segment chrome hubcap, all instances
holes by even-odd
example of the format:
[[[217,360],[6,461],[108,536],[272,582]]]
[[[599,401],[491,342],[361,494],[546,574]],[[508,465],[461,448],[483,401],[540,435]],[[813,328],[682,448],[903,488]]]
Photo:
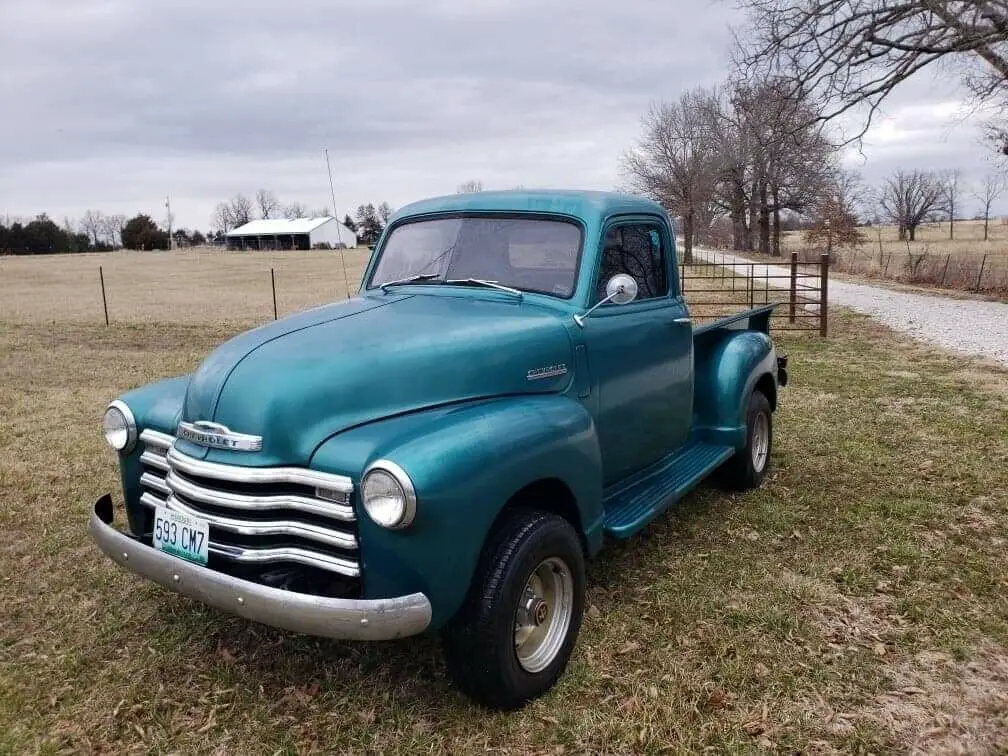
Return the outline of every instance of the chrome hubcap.
[[[555,659],[563,645],[571,622],[573,611],[573,578],[569,568],[560,558],[552,557],[540,563],[529,577],[519,599],[515,617],[514,642],[517,659],[522,668],[530,673],[537,673],[544,669]]]
[[[770,433],[769,428],[769,421],[765,413],[761,412],[757,415],[754,425],[752,440],[752,461],[754,470],[758,473],[764,469],[768,458]]]

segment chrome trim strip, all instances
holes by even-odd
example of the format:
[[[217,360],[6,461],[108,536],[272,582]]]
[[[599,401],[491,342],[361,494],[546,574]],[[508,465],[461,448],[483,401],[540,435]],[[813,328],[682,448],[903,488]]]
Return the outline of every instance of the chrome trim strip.
[[[171,465],[186,473],[196,476],[249,484],[264,483],[289,483],[328,488],[349,494],[354,490],[353,481],[348,477],[303,468],[283,467],[250,467],[218,464],[195,459],[181,453],[174,446],[169,448],[167,457]]]
[[[166,496],[170,495],[171,491],[164,478],[159,477],[148,472],[144,472],[141,476],[140,481],[140,485],[151,489]]]
[[[183,422],[178,423],[177,432],[178,436],[190,442],[204,447],[240,451],[257,452],[262,449],[263,441],[262,436],[235,432],[226,426],[219,423],[208,421]]]
[[[232,493],[204,487],[183,479],[173,470],[169,470],[166,480],[167,487],[184,498],[196,502],[255,512],[286,508],[327,517],[346,522],[352,522],[356,519],[353,506],[317,500],[295,495],[249,495]]]
[[[150,449],[152,447],[166,451],[175,441],[175,437],[161,432],[150,429],[146,429],[140,433],[139,439]]]
[[[144,451],[140,458],[141,463],[164,471],[167,473],[169,469],[169,464],[165,456],[151,451]]]
[[[339,548],[357,549],[357,540],[352,534],[307,524],[284,520],[258,522],[245,520],[239,520],[205,512],[188,506],[172,494],[164,501],[145,491],[140,498],[140,502],[148,507],[164,506],[171,510],[205,520],[212,526],[241,535],[253,536],[286,535],[303,538]]]
[[[208,547],[209,552],[226,559],[242,563],[259,563],[292,562],[322,569],[349,577],[360,577],[359,566],[355,562],[294,547],[285,547],[253,549],[210,543]]]
[[[385,640],[415,635],[424,631],[431,623],[432,613],[430,600],[420,592],[392,598],[368,600],[330,598],[277,589],[244,580],[185,561],[145,545],[114,528],[98,514],[97,505],[89,520],[88,532],[102,552],[123,568],[173,591],[252,621],[310,635],[349,640]]]

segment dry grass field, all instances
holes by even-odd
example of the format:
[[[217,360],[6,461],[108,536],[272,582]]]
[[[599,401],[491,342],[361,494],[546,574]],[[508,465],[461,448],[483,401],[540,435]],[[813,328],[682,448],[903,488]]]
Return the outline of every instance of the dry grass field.
[[[858,247],[837,249],[834,270],[843,273],[893,280],[912,284],[938,286],[955,289],[976,290],[979,281],[979,291],[1008,297],[1008,225],[995,218],[990,221],[988,241],[983,241],[983,221],[956,221],[954,231],[954,239],[950,240],[948,223],[929,223],[918,227],[915,242],[900,241],[896,226],[863,227],[864,243]],[[817,255],[820,250],[809,249],[802,232],[788,232],[781,238],[785,253],[796,251],[804,255]]]
[[[997,753],[1008,740],[1008,371],[908,342],[858,316],[834,314],[829,339],[789,332],[776,337],[791,358],[791,378],[775,420],[773,467],[763,489],[739,495],[704,486],[630,542],[610,545],[588,573],[588,615],[568,673],[548,696],[513,714],[487,714],[457,693],[446,678],[435,638],[368,645],[328,642],[249,624],[134,578],[100,555],[84,533],[90,508],[97,496],[119,488],[114,458],[102,442],[97,420],[106,402],[131,386],[192,370],[207,351],[238,331],[272,317],[267,270],[276,266],[282,311],[328,299],[341,282],[338,258],[315,252],[279,260],[263,255],[228,258],[223,271],[198,254],[175,270],[166,258],[102,257],[117,284],[112,327],[98,323],[93,302],[78,305],[73,286],[44,260],[0,260],[5,290],[0,305],[0,607],[0,753],[213,753],[418,752],[456,753],[801,752]],[[99,257],[73,258],[80,279],[93,292]]]
[[[167,252],[143,252],[123,251],[89,254],[0,257],[0,280],[4,290],[0,302],[0,320],[27,322],[63,321],[104,322],[99,266],[104,277],[110,320],[121,323],[210,323],[259,321],[274,316],[270,272],[274,268],[279,315],[344,297],[348,288],[355,292],[370,251],[363,248],[344,251],[348,285],[345,281],[340,251],[229,252],[209,247]]]

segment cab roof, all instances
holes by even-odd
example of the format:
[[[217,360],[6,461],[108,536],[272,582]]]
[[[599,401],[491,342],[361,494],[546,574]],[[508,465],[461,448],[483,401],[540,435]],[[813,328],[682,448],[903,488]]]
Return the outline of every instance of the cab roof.
[[[558,189],[541,189],[537,190],[508,190],[486,191],[432,197],[411,203],[399,209],[389,220],[390,224],[405,217],[438,213],[481,212],[549,212],[577,217],[586,222],[617,214],[632,213],[665,214],[665,210],[657,203],[644,197],[616,192],[588,190]]]

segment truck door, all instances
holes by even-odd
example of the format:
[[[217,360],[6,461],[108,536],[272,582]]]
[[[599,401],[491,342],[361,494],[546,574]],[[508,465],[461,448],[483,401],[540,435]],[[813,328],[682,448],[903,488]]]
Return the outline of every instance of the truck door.
[[[593,384],[598,393],[596,422],[602,453],[604,485],[614,482],[653,463],[684,444],[691,425],[693,393],[692,366],[692,330],[684,302],[678,289],[672,243],[667,224],[659,219],[644,217],[612,219],[605,228],[591,305],[604,298],[607,280],[619,272],[632,276],[639,286],[636,300],[622,305],[608,303],[595,310],[585,322],[583,332]]]

